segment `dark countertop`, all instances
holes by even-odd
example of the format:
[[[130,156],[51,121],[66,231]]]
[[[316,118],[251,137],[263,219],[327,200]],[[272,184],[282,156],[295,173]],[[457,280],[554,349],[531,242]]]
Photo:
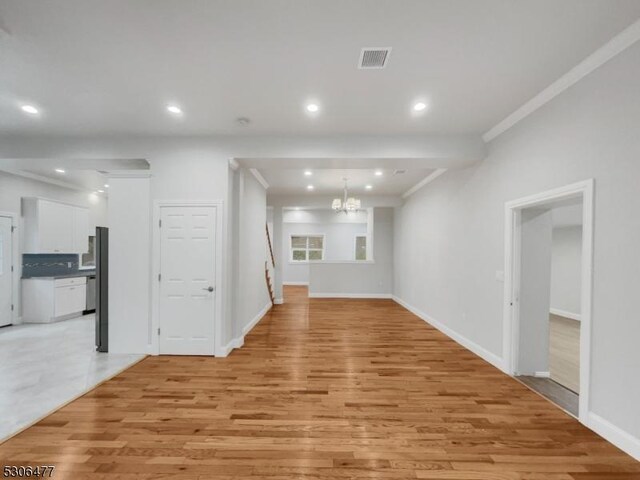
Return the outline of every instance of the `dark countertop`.
[[[74,272],[65,274],[55,275],[36,276],[26,277],[23,276],[22,279],[59,279],[79,277],[85,277],[97,275],[95,269],[90,269],[92,270],[86,269],[88,270],[81,270]]]

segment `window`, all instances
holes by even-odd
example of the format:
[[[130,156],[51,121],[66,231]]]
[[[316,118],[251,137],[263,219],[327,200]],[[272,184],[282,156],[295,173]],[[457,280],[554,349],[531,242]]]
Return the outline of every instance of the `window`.
[[[291,253],[290,258],[293,262],[320,261],[324,259],[324,235],[291,235],[290,247]]]
[[[361,236],[359,235],[355,237],[355,260],[367,260],[367,247],[366,243],[367,237],[363,235]]]

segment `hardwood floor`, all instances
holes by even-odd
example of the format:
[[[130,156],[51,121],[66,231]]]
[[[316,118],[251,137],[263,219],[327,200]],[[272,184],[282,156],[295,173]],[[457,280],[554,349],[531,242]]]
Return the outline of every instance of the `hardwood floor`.
[[[305,287],[286,288],[286,304],[275,307],[246,338],[244,347],[225,358],[189,357],[149,357],[0,446],[0,464],[25,465],[50,464],[57,467],[53,478],[119,480],[170,479],[327,479],[382,478],[386,479],[563,480],[640,479],[640,464],[528,389],[441,334],[391,300],[307,299]]]

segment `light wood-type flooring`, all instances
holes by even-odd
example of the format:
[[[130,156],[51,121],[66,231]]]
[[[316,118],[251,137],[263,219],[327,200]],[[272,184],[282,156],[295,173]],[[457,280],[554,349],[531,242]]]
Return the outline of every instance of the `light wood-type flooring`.
[[[640,479],[640,464],[589,430],[544,399],[435,330],[391,300],[355,300],[307,299],[304,288],[290,287],[285,291],[286,304],[274,308],[245,339],[245,346],[225,358],[189,357],[149,357],[0,446],[0,464],[55,465],[54,479],[150,480],[155,479],[370,479],[575,480]]]
[[[575,320],[550,313],[549,320],[549,366],[551,377],[554,381],[574,392],[579,393],[580,361],[580,322]]]

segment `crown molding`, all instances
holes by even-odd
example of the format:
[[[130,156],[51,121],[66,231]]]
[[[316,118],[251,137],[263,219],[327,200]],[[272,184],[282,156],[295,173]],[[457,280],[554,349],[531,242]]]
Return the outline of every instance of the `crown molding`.
[[[444,168],[441,168],[434,171],[418,183],[402,194],[402,198],[407,198],[443,174],[448,170]]]
[[[263,188],[267,189],[269,188],[269,184],[268,183],[256,168],[249,168],[250,171],[256,179],[263,187]]]
[[[482,137],[485,142],[491,141],[540,108],[557,96],[575,84],[595,70],[640,40],[640,20],[637,20],[561,77],[485,133]]]

